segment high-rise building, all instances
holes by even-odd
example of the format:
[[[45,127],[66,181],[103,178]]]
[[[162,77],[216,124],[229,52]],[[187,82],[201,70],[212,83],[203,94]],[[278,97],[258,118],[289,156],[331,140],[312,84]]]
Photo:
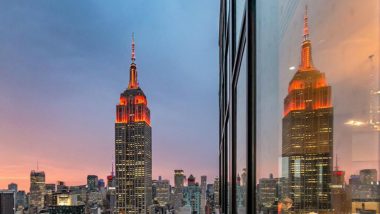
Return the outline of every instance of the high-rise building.
[[[159,179],[153,181],[153,185],[151,186],[155,186],[155,192],[154,197],[153,199],[162,207],[168,206],[170,202],[171,188],[169,180],[163,180],[161,176],[159,176]]]
[[[301,62],[299,67],[289,84],[288,90],[288,94],[284,100],[284,116],[282,122],[283,126],[282,133],[282,155],[284,162],[284,169],[285,177],[289,177],[290,193],[290,197],[293,201],[293,209],[297,212],[319,212],[331,209],[331,194],[330,187],[331,181],[333,146],[333,109],[331,99],[331,87],[327,83],[324,73],[320,72],[313,64],[311,42],[309,38],[308,18],[306,9],[304,20],[304,38],[301,51]]]
[[[207,176],[203,175],[205,176],[201,176],[201,187],[202,191],[204,191],[205,192],[207,188]]]
[[[53,195],[56,191],[56,185],[54,184],[48,183],[50,184],[45,184],[45,192],[44,201],[45,207],[51,206],[54,205],[53,202]]]
[[[205,213],[205,209],[207,200],[206,196],[207,182],[207,176],[203,175],[205,176],[201,176],[201,213]]]
[[[214,205],[216,209],[219,209],[220,203],[220,182],[219,178],[215,178],[213,187],[214,189],[214,201],[215,205]]]
[[[201,189],[198,183],[195,182],[195,177],[192,175],[191,174],[188,178],[188,186],[184,188],[184,197],[185,205],[190,205],[191,207],[191,213],[201,213]]]
[[[18,191],[18,187],[16,183],[12,183],[8,184],[8,190],[12,190],[16,192]]]
[[[258,190],[258,205],[259,203],[258,209],[265,212],[273,212],[274,210],[276,201],[278,201],[278,197],[276,189],[277,181],[277,179],[273,178],[273,174],[269,174],[269,178],[261,178],[259,179]]]
[[[97,187],[99,190],[103,188],[104,190],[105,186],[105,183],[103,179],[99,179],[97,185]]]
[[[362,169],[364,170],[360,170],[360,180],[361,184],[374,184],[378,181],[377,178],[377,170],[375,169]]]
[[[25,191],[18,191],[16,194],[16,209],[19,210],[23,210],[26,206],[27,208],[27,203]]]
[[[181,169],[176,169],[178,170],[174,170],[174,196],[173,201],[174,209],[178,210],[183,204],[183,191],[185,180],[186,176],[185,178],[184,171]]]
[[[184,174],[184,171],[181,169],[177,169],[179,170],[174,170],[174,176],[175,188],[182,188],[184,187],[185,179],[186,178]]]
[[[350,193],[351,213],[380,213],[380,185],[377,179],[377,169],[364,169],[360,171],[360,175],[351,175],[349,182],[348,188],[348,193]]]
[[[109,190],[111,186],[112,188],[110,189],[114,189],[115,185],[115,175],[113,169],[113,164],[112,162],[112,167],[111,174],[107,176],[107,187]]]
[[[11,190],[0,190],[0,214],[10,214],[15,213],[15,191]]]
[[[98,176],[94,175],[88,175],[87,178],[87,186],[88,190],[93,191],[97,190],[98,184]]]
[[[30,176],[30,185],[29,206],[29,213],[33,213],[31,214],[38,213],[44,206],[45,186],[45,173],[42,171],[36,171],[32,170]]]
[[[69,187],[67,185],[66,186],[64,181],[57,181],[56,190],[58,192],[67,192],[69,191]]]
[[[116,174],[116,184],[117,208],[119,213],[146,213],[152,202],[152,144],[150,118],[150,111],[148,107],[147,99],[143,91],[139,86],[137,78],[137,68],[135,62],[135,46],[134,39],[132,39],[132,53],[130,69],[130,78],[128,88],[121,94],[119,103],[116,107],[115,138],[115,152]]]
[[[341,170],[340,171],[337,164],[332,174],[332,178],[330,187],[331,189],[331,200],[332,208],[335,213],[348,213],[352,210],[350,208],[351,206],[351,202],[349,198],[348,189],[346,186],[345,181],[345,171]]]

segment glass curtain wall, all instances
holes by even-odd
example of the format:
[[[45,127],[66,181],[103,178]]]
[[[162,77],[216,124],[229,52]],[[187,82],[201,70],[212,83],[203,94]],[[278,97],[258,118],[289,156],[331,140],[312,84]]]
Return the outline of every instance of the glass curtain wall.
[[[380,2],[376,0],[357,1],[353,0],[221,0],[219,45],[220,49],[220,199],[217,203],[221,213],[380,213],[380,60]]]
[[[250,201],[256,192],[248,190],[253,183],[252,175],[248,173],[252,165],[252,152],[249,152],[251,146],[249,136],[248,118],[253,111],[250,107],[250,102],[254,98],[248,94],[253,90],[249,90],[253,70],[249,68],[251,60],[248,60],[255,50],[246,48],[252,41],[247,40],[248,35],[247,6],[247,1],[243,0],[221,0],[219,47],[220,47],[220,88],[219,92],[220,110],[220,177],[221,195],[219,203],[220,213],[251,213],[253,205]]]
[[[279,1],[269,0],[256,0],[256,49],[256,88],[257,92],[256,125],[256,139],[252,143],[256,145],[256,213],[380,213],[380,187],[379,182],[380,152],[380,101],[379,81],[380,76],[379,55],[380,2],[376,0],[359,1],[355,0],[283,0]]]

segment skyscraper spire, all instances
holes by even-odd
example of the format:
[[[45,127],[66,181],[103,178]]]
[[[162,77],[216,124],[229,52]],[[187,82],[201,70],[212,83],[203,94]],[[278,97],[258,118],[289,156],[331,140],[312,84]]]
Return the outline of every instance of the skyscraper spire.
[[[133,64],[135,61],[135,46],[134,37],[134,33],[132,33],[132,43],[131,48],[132,46],[131,58]]]
[[[132,62],[130,68],[130,78],[129,82],[128,89],[134,89],[138,88],[137,75],[137,73],[135,61],[135,48],[134,33],[132,33],[132,45],[131,43],[132,49],[131,58]]]
[[[309,34],[308,17],[308,9],[306,5],[305,8],[304,23],[303,32],[304,30],[303,35],[304,39],[302,44],[301,57],[301,62],[299,70],[301,71],[305,71],[313,69],[312,56],[311,46],[311,42],[309,38]]]
[[[308,19],[308,8],[306,4],[305,8],[304,21],[304,41],[309,40],[309,34]]]

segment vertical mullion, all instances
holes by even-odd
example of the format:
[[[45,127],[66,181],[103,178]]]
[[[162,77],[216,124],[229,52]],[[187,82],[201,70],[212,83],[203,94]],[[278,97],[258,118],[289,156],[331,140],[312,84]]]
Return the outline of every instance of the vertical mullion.
[[[248,194],[247,201],[248,199],[248,205],[247,209],[248,213],[256,213],[256,103],[256,47],[256,0],[247,0],[247,20],[246,24],[247,48],[247,62],[248,60],[247,71],[247,85],[248,91],[247,95],[248,99],[247,105],[248,111],[248,122],[247,126],[248,130],[247,132],[248,134],[247,138],[248,142],[247,148],[249,152],[248,153],[248,180],[247,184]]]

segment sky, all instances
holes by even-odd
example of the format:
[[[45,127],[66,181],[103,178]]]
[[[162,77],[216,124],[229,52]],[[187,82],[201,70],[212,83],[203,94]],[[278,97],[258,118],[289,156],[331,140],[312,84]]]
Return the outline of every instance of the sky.
[[[136,47],[136,61],[140,86],[147,96],[152,119],[153,179],[161,175],[165,179],[173,180],[173,169],[184,169],[186,175],[192,174],[199,179],[201,175],[207,175],[210,183],[218,173],[218,44],[219,0],[205,1],[200,0],[188,1],[177,0],[141,1],[124,0],[106,1],[84,0],[46,1],[0,1],[0,189],[7,188],[7,183],[16,182],[21,190],[29,190],[29,171],[37,169],[45,171],[47,184],[61,180],[70,185],[85,184],[87,175],[94,174],[104,179],[110,173],[114,150],[114,133],[115,107],[129,80],[130,50],[131,36],[134,31]]]

